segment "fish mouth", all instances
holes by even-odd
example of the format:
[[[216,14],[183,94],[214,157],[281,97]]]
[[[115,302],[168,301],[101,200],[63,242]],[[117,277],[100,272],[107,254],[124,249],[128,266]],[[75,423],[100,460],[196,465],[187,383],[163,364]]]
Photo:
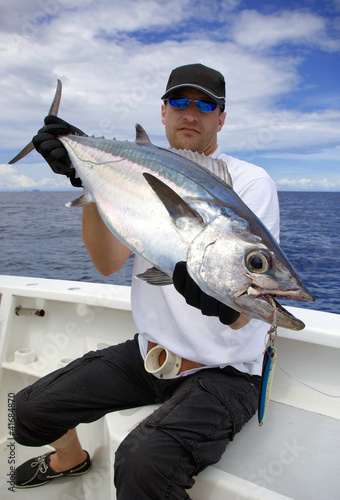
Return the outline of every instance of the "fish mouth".
[[[300,290],[278,291],[258,289],[258,288],[252,286],[247,288],[247,295],[264,300],[271,311],[273,311],[273,320],[276,315],[277,326],[288,328],[295,330],[302,330],[305,326],[305,324],[284,308],[276,299],[279,297],[289,299],[314,301],[315,300],[311,294],[306,290]]]
[[[285,291],[283,290],[274,290],[258,288],[255,286],[248,286],[246,293],[251,296],[258,297],[267,297],[269,296],[273,298],[280,297],[289,299],[302,300],[314,301],[315,300],[308,290],[304,289],[290,290]]]
[[[291,323],[290,328],[295,329],[301,329],[305,326],[303,322],[297,318],[287,310],[277,301],[273,295],[263,295],[262,297],[273,310],[275,308],[278,321],[278,326],[286,326],[279,323],[283,323],[281,322],[287,320]]]

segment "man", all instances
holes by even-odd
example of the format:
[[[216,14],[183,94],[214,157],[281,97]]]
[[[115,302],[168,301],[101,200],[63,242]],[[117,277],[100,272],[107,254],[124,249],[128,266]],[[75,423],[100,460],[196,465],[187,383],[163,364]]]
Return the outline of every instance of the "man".
[[[115,462],[115,482],[118,500],[147,499],[188,499],[187,490],[194,484],[193,477],[206,467],[219,460],[228,443],[257,410],[262,362],[268,325],[239,313],[203,293],[187,274],[185,261],[176,265],[173,280],[175,286],[154,287],[141,280],[132,279],[132,306],[134,318],[139,334],[125,343],[88,354],[64,368],[49,375],[19,393],[16,399],[17,416],[15,438],[24,445],[39,446],[50,443],[56,451],[31,460],[18,467],[16,483],[19,488],[42,485],[61,476],[71,476],[86,473],[90,466],[90,458],[79,442],[75,427],[79,422],[92,422],[109,412],[125,408],[155,403],[163,403],[158,409],[129,434],[117,450]],[[225,81],[220,73],[199,63],[177,68],[171,73],[163,99],[162,119],[170,147],[190,150],[224,159],[236,191],[277,238],[279,227],[278,203],[274,183],[262,169],[221,153],[217,145],[217,133],[222,129],[225,119]],[[109,275],[119,270],[131,253],[107,228],[101,219],[94,203],[83,208],[83,239],[93,263],[102,274]],[[46,117],[45,126],[33,140],[35,147],[46,159],[54,171],[68,175],[73,185],[80,185],[65,150],[55,136],[70,133],[83,133],[67,123],[53,117]],[[155,376],[147,363],[157,344],[167,350],[181,359],[180,368],[170,375]],[[139,256],[135,257],[134,275],[144,272],[149,265]],[[139,446],[131,448],[131,442],[139,442]],[[141,433],[148,438],[140,441]],[[163,366],[161,356],[158,363]]]

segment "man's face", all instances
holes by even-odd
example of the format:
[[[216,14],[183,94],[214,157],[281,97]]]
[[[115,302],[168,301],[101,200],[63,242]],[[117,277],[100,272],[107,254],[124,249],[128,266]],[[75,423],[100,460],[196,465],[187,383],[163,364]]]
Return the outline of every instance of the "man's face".
[[[191,102],[189,106],[184,110],[173,108],[168,102],[162,105],[162,122],[165,126],[166,135],[170,145],[170,147],[178,149],[185,149],[209,155],[213,153],[217,146],[217,134],[223,126],[226,114],[225,112],[221,112],[219,106],[213,112],[203,112],[198,110],[196,103]],[[174,94],[169,97],[187,97],[191,99],[208,99],[207,95],[195,89],[189,88],[184,88],[179,90]]]

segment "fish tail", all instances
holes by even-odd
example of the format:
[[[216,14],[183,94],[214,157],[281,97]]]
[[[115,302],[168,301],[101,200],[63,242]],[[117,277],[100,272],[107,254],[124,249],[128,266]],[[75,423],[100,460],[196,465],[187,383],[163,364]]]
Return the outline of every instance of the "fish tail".
[[[56,90],[48,115],[53,115],[57,116],[61,99],[62,87],[61,81],[58,78],[57,82],[57,86]],[[33,142],[32,141],[24,147],[10,162],[9,160],[9,164],[13,164],[20,160],[30,153],[34,148]]]

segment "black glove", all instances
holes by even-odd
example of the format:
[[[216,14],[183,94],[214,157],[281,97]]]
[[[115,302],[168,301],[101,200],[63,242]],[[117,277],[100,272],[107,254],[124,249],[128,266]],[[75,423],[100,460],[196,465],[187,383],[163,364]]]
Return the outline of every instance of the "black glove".
[[[44,119],[45,126],[39,130],[37,135],[32,140],[34,147],[45,159],[55,173],[65,175],[69,178],[72,185],[76,187],[81,187],[82,185],[80,178],[75,177],[75,169],[71,166],[71,162],[66,150],[62,144],[57,138],[57,136],[70,134],[77,135],[86,135],[85,133],[61,119],[53,115],[49,115]]]
[[[208,316],[217,316],[223,324],[230,325],[236,321],[240,315],[240,313],[203,292],[190,276],[187,271],[186,262],[181,261],[176,264],[173,275],[173,282],[176,289],[185,299],[188,304],[201,310],[202,314]]]

